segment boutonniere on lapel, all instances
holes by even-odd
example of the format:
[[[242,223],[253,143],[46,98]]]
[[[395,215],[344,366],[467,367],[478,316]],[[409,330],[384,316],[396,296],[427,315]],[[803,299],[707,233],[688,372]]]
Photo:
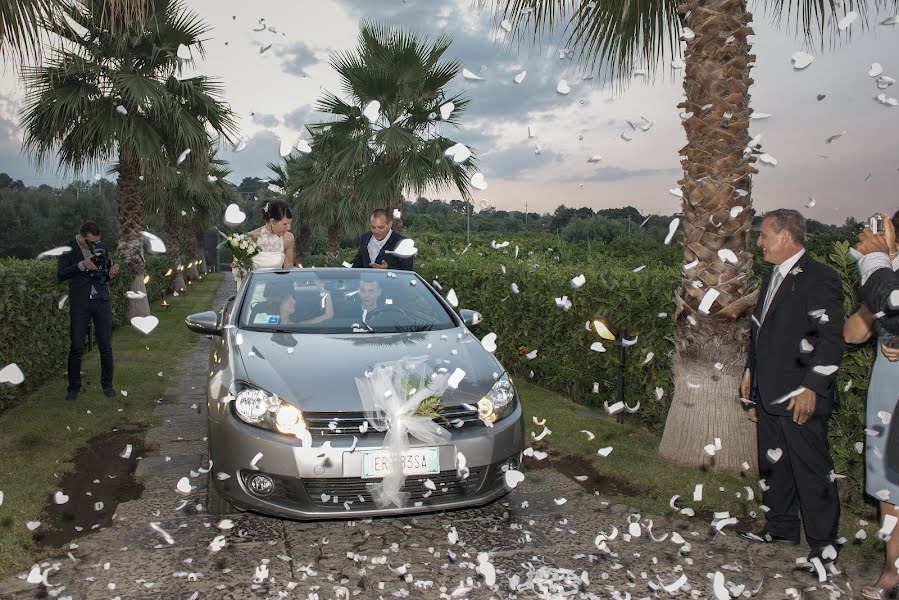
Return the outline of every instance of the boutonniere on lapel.
[[[795,276],[791,286],[791,292],[795,292],[796,286],[796,281],[795,277],[796,277],[803,272],[802,268],[796,265],[788,274]]]

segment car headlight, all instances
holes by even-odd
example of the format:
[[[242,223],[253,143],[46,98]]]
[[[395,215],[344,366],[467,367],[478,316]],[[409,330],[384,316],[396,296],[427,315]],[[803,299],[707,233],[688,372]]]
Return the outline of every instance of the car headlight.
[[[307,429],[301,411],[292,405],[282,400],[276,395],[261,389],[244,384],[240,384],[239,389],[232,403],[233,412],[239,419],[248,424],[280,433],[291,435],[296,435],[302,430]]]
[[[503,374],[494,384],[489,392],[482,398],[478,401],[477,406],[480,419],[486,423],[492,423],[497,421],[512,413],[515,406],[516,391],[508,374]]]

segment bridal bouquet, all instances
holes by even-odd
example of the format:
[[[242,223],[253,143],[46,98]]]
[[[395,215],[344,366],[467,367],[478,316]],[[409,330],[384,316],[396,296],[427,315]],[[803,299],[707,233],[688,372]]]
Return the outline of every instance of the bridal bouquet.
[[[260,249],[253,237],[245,233],[232,233],[228,235],[220,231],[219,232],[224,239],[219,245],[219,249],[226,244],[231,251],[236,264],[232,269],[239,290],[243,280],[253,267],[253,257],[259,253]]]
[[[231,251],[237,263],[242,275],[244,275],[252,269],[253,265],[252,258],[261,251],[254,238],[248,234],[242,233],[233,233],[226,236],[223,233],[224,240],[223,245],[227,245]]]

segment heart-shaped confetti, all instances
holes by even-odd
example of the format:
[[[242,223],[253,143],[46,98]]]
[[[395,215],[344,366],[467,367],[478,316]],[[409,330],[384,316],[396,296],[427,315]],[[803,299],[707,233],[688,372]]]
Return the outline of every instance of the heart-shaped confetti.
[[[447,386],[453,389],[457,389],[462,380],[465,376],[467,372],[457,367],[447,380]]]
[[[159,324],[159,320],[156,316],[151,315],[143,317],[133,317],[130,322],[132,326],[143,334],[147,335],[153,331]]]
[[[42,259],[48,257],[57,257],[62,255],[71,251],[71,246],[60,246],[43,252],[37,255],[37,259]]]
[[[470,182],[473,187],[479,190],[483,190],[487,189],[488,185],[483,174],[478,172],[471,177]]]
[[[189,478],[185,476],[178,481],[176,485],[176,490],[183,494],[187,494],[191,493],[192,489]]]
[[[838,30],[842,31],[848,28],[858,17],[858,13],[855,11],[849,11],[838,23]]]
[[[364,108],[362,112],[363,116],[370,122],[373,122],[377,120],[380,114],[381,103],[377,100],[371,100]]]
[[[417,255],[418,249],[415,244],[415,241],[410,238],[405,238],[396,246],[394,250],[385,252],[391,254],[404,258],[409,258]]]
[[[465,144],[457,143],[448,148],[444,153],[444,155],[452,159],[457,164],[464,162],[471,157],[471,151]]]
[[[802,70],[808,67],[814,60],[814,56],[802,51],[796,51],[791,56],[791,61],[795,70]]]
[[[558,82],[556,89],[557,93],[564,95],[570,94],[571,89],[566,79],[563,79]]]
[[[513,489],[520,483],[524,481],[525,477],[523,473],[517,470],[513,469],[508,469],[505,473],[505,482],[507,487]]]
[[[673,238],[678,228],[680,223],[680,219],[676,217],[669,224],[669,230],[664,241],[665,245],[669,244]]]
[[[224,216],[224,222],[229,225],[238,225],[242,223],[246,220],[246,215],[237,204],[231,203],[226,209]]]
[[[11,363],[0,369],[0,384],[4,383],[14,385],[20,385],[24,380],[24,374],[16,363]]]
[[[780,448],[776,448],[772,449],[768,449],[766,453],[767,458],[773,463],[777,463],[781,458],[783,454],[783,450]]]
[[[454,308],[458,307],[458,298],[454,290],[455,289],[450,289],[446,297],[447,302]]]
[[[482,346],[488,351],[492,353],[496,351],[497,347],[496,341],[497,339],[497,333],[491,332],[484,336],[484,337],[481,341]]]
[[[65,495],[62,491],[56,491],[53,497],[54,504],[61,505],[67,503],[69,500],[69,496]]]
[[[452,101],[442,104],[439,108],[440,115],[442,120],[448,120],[455,108],[455,104]]]

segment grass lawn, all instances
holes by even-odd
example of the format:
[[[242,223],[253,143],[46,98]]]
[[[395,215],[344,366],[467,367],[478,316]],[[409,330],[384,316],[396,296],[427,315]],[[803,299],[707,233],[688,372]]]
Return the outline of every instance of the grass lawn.
[[[0,415],[0,490],[4,495],[0,511],[0,577],[32,565],[35,551],[27,521],[42,521],[42,510],[58,487],[57,477],[71,468],[71,461],[77,449],[97,434],[148,424],[157,400],[162,398],[169,383],[168,375],[176,369],[182,356],[197,337],[184,326],[185,315],[210,308],[222,280],[222,274],[210,274],[190,286],[190,295],[165,298],[173,306],[165,312],[158,305],[150,307],[161,323],[147,337],[130,326],[119,327],[112,333],[115,367],[114,386],[128,395],[110,399],[103,396],[99,383],[99,357],[96,347],[84,356],[82,369],[88,373],[83,383],[91,385],[75,402],[66,402],[65,364],[59,364],[60,375],[33,392],[22,403]]]
[[[747,527],[752,521],[747,517],[750,510],[757,513],[754,530],[765,522],[760,509],[761,495],[756,475],[728,475],[703,471],[673,464],[658,457],[659,438],[651,433],[632,426],[620,424],[604,415],[596,416],[586,414],[585,407],[555,393],[517,378],[515,383],[521,395],[526,421],[527,444],[550,453],[543,462],[573,475],[590,473],[570,472],[582,463],[576,460],[566,466],[568,456],[588,462],[599,475],[614,480],[595,487],[589,479],[584,485],[590,490],[597,489],[601,495],[639,510],[659,514],[673,514],[668,501],[675,495],[681,495],[676,504],[679,508],[692,507],[698,515],[692,520],[697,526],[710,523],[713,511],[727,511],[740,519],[739,528]],[[875,537],[879,524],[873,511],[862,516],[844,509],[841,519],[840,534],[849,540],[843,551],[843,557],[867,557],[882,560],[883,543]],[[534,424],[533,417],[546,420],[546,425],[553,433],[532,444],[531,432],[539,434],[543,428]],[[859,518],[867,520],[867,539],[862,543],[855,542],[855,533],[860,529]],[[693,502],[694,486],[703,483],[703,501]],[[606,457],[597,456],[597,450],[609,446],[615,449]],[[756,500],[747,503],[746,485],[752,488]],[[590,442],[581,430],[591,431],[596,437]]]

